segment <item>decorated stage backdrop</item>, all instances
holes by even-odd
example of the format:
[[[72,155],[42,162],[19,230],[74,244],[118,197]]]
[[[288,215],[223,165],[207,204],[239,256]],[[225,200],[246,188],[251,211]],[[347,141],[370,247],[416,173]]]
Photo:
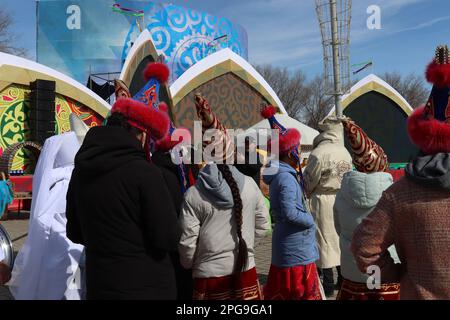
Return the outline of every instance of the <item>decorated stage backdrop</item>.
[[[29,116],[30,102],[29,98],[30,90],[28,86],[12,84],[0,92],[0,156],[7,147],[15,143],[29,140]],[[90,109],[75,101],[57,93],[55,101],[55,132],[58,134],[70,131],[69,117],[70,113],[74,113],[90,127],[95,126],[102,123],[103,118]],[[17,154],[14,160],[12,170],[17,172],[22,170],[26,173],[33,172],[33,168],[29,166],[35,163],[35,159],[29,159],[33,155],[21,149]]]
[[[133,43],[139,35],[141,29],[146,28],[151,32],[153,41],[159,54],[164,54],[172,74],[171,82],[173,82],[191,66],[208,55],[220,49],[227,47],[247,60],[247,34],[243,28],[227,19],[170,4],[154,3],[150,1],[78,0],[62,0],[58,1],[42,0],[37,3],[38,12],[37,23],[37,56],[38,62],[62,72],[85,84],[90,73],[108,73],[119,72]],[[138,12],[143,11],[143,16]]]

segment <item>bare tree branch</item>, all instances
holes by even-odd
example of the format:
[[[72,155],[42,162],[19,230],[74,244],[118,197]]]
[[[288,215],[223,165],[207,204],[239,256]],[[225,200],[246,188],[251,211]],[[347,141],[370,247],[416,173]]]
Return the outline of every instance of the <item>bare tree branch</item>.
[[[291,117],[298,119],[302,116],[302,109],[308,99],[308,92],[309,90],[305,75],[300,71],[290,74],[286,68],[279,68],[268,65],[264,65],[262,66],[257,66],[256,68],[275,91],[282,102],[286,110]]]
[[[17,43],[18,36],[13,33],[12,28],[11,30],[13,21],[11,17],[4,9],[0,8],[0,51],[3,52],[13,54],[19,56],[26,56],[27,50],[23,48],[14,44]]]
[[[309,82],[300,70],[290,74],[286,68],[280,68],[269,65],[264,65],[255,67],[268,83],[269,83],[280,99],[289,115],[294,118],[302,121],[311,127],[317,128],[320,121],[324,119],[334,105],[334,100],[332,96],[326,95],[324,86],[323,77],[317,76]],[[388,72],[381,77],[401,94],[410,104],[415,109],[426,102],[429,92],[422,76],[413,73],[403,76],[396,72]]]
[[[325,95],[324,85],[321,77],[317,77],[308,83],[304,74],[300,70],[290,75],[286,68],[279,68],[268,65],[256,66],[256,68],[277,94],[289,115],[293,118],[300,120],[317,129],[317,124],[326,116],[332,107],[332,99]]]
[[[318,127],[318,123],[325,118],[332,108],[334,104],[333,97],[325,94],[324,82],[322,76],[317,76],[308,84],[309,90],[309,97],[308,101],[304,106],[304,117],[308,126],[317,129]]]
[[[422,76],[412,73],[406,76],[402,76],[397,72],[387,72],[381,77],[402,95],[408,102],[413,108],[419,107],[425,103],[428,97],[429,93],[429,89],[426,87],[425,82]]]

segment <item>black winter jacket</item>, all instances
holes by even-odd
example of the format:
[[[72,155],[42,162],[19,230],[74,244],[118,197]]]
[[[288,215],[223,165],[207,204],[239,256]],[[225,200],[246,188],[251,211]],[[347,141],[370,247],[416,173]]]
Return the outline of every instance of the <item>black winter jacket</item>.
[[[75,159],[75,166],[70,183],[67,198],[67,235],[73,242],[83,244],[86,248],[86,277],[87,299],[176,299],[176,289],[174,269],[169,253],[177,250],[180,232],[173,202],[160,169],[146,160],[145,153],[138,140],[121,127],[107,127],[91,128]]]

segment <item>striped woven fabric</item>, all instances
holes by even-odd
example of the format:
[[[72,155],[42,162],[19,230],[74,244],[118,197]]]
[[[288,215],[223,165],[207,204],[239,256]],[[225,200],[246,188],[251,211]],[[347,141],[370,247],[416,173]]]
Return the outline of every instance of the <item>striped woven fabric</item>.
[[[262,300],[262,296],[258,279],[257,277],[256,268],[251,269],[242,273],[238,281],[235,281],[234,276],[229,276],[209,278],[194,278],[194,286],[193,299],[196,300]]]
[[[368,289],[367,284],[354,282],[346,279],[343,279],[342,285],[337,297],[336,300],[399,300],[400,296],[400,284],[396,283],[392,284],[381,284],[379,289],[374,289],[372,290]]]

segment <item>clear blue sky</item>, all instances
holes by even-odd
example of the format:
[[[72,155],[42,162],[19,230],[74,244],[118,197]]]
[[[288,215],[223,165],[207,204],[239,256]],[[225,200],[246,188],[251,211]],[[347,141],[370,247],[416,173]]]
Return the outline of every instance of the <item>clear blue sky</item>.
[[[351,63],[357,63],[373,59],[375,73],[380,74],[386,71],[398,71],[404,75],[412,72],[423,73],[426,65],[432,58],[435,46],[442,43],[450,43],[450,1],[446,0],[353,0],[353,6],[351,32]],[[252,64],[270,64],[288,68],[291,72],[300,69],[311,77],[322,72],[322,50],[319,29],[313,0],[194,0],[190,1],[172,0],[171,3],[193,8],[229,18],[245,27],[248,33],[249,43],[249,59]],[[10,12],[14,19],[14,28],[18,35],[17,44],[28,48],[30,58],[35,58],[36,18],[35,0],[1,0],[2,7]],[[381,30],[369,30],[366,25],[366,21],[369,16],[366,12],[368,5],[379,5],[381,12]]]

